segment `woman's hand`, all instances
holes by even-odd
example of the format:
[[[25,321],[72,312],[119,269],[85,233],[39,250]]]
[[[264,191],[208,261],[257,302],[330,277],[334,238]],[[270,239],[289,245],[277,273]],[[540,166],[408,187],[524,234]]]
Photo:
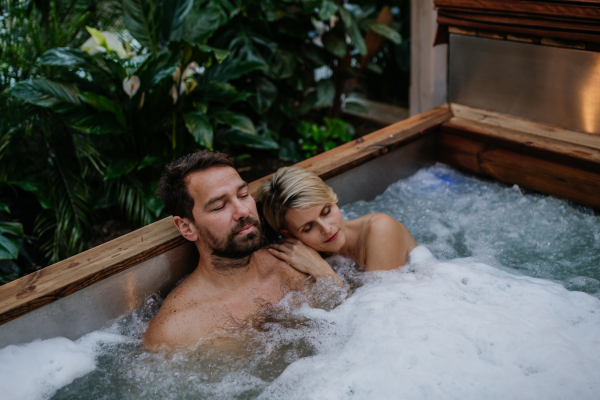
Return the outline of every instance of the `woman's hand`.
[[[317,251],[306,245],[297,239],[293,238],[287,238],[279,244],[274,244],[267,247],[268,251],[276,257],[289,264],[299,271],[310,275],[316,278],[321,277],[328,277],[333,276],[339,285],[343,284],[341,280],[330,265],[321,257]]]

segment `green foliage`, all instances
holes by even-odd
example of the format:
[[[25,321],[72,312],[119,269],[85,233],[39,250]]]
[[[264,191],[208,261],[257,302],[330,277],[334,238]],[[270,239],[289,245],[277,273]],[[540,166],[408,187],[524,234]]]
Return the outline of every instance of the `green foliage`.
[[[321,152],[330,150],[336,147],[340,144],[350,142],[355,132],[353,127],[349,124],[339,119],[324,118],[325,126],[319,126],[318,124],[305,121],[301,121],[297,128],[298,132],[301,136],[300,142],[301,148],[304,152],[306,158],[311,157]]]

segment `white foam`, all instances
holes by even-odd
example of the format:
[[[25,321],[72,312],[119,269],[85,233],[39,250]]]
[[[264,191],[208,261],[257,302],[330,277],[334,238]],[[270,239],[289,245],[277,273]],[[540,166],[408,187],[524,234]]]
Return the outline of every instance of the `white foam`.
[[[420,248],[411,254],[411,263],[403,272],[395,271],[376,274],[376,279],[359,289],[340,306],[329,312],[305,306],[298,312],[313,321],[314,328],[320,332],[310,341],[316,348],[317,355],[295,361],[263,393],[261,398],[307,399],[375,398],[446,399],[530,399],[534,398],[553,399],[573,398],[582,399],[598,399],[600,393],[600,300],[580,292],[570,292],[560,285],[549,281],[525,276],[516,276],[470,259],[458,259],[451,262],[440,262],[432,258],[426,249]]]
[[[96,368],[95,358],[101,343],[124,341],[123,336],[102,332],[94,332],[74,341],[61,337],[44,340],[38,340],[22,345],[10,345],[0,350],[0,391],[2,399],[11,400],[29,400],[50,398],[57,390],[71,383],[76,379],[87,374]]]

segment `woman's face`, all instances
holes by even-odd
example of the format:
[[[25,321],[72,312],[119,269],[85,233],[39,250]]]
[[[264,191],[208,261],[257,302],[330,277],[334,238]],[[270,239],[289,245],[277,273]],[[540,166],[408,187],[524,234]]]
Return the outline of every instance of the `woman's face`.
[[[308,208],[295,208],[288,210],[284,218],[287,229],[281,231],[286,231],[293,236],[305,244],[320,252],[335,253],[339,252],[345,242],[345,238],[344,221],[340,211],[336,204],[332,203],[329,203]]]

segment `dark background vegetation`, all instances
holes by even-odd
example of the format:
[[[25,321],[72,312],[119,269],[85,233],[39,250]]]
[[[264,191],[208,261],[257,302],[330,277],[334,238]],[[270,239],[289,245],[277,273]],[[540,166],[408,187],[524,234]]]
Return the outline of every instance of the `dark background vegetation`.
[[[343,114],[343,109],[362,111],[362,105],[352,100],[356,95],[406,107],[408,99],[409,33],[409,1],[257,0],[0,0],[0,285],[166,216],[162,203],[153,195],[162,169],[171,160],[199,148],[217,149],[233,156],[243,177],[250,180],[324,151],[377,127]]]

